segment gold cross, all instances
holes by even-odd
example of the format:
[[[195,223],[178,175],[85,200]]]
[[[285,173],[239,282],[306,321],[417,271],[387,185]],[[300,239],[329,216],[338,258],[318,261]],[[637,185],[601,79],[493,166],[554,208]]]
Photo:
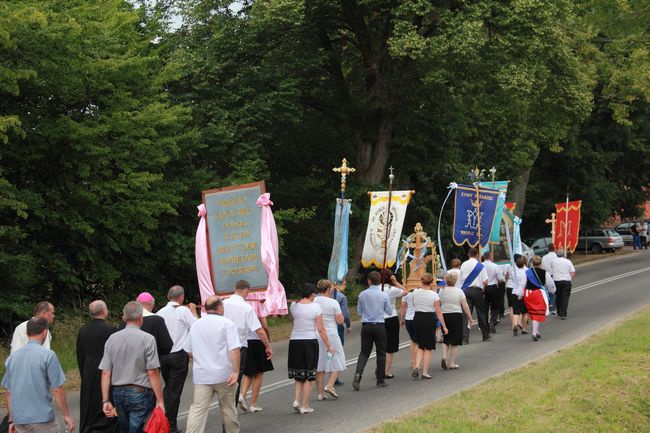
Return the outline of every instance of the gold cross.
[[[348,167],[346,158],[343,158],[342,163],[343,164],[339,167],[333,168],[333,171],[341,174],[341,191],[345,193],[346,187],[346,179],[348,174],[355,173],[356,169],[352,167]]]
[[[545,223],[550,224],[548,223],[552,224],[552,228],[551,233],[552,242],[555,242],[556,219],[556,213],[552,213],[550,219],[546,219],[545,222]]]

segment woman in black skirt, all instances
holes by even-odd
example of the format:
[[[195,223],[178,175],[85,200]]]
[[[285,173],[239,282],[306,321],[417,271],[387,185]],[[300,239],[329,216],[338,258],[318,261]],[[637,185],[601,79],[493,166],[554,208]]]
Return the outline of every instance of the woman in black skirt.
[[[456,369],[459,367],[456,361],[458,351],[458,347],[462,345],[463,333],[463,311],[466,316],[469,326],[473,325],[472,315],[468,306],[464,292],[456,286],[458,277],[456,273],[449,272],[445,278],[445,286],[440,289],[439,294],[441,302],[441,309],[448,332],[443,339],[443,347],[441,365],[443,369]]]
[[[312,382],[316,380],[316,375],[319,353],[319,344],[317,338],[317,332],[330,353],[334,353],[334,350],[330,344],[327,333],[324,327],[321,306],[313,301],[317,293],[315,285],[307,282],[303,287],[301,301],[292,304],[290,309],[293,326],[288,348],[288,377],[295,380],[295,397],[293,403],[293,409],[303,415],[314,411],[309,405],[312,388]]]
[[[440,306],[440,299],[432,285],[434,280],[433,276],[429,273],[424,273],[421,278],[422,284],[422,288],[416,289],[412,294],[415,313],[413,321],[414,335],[415,342],[418,344],[418,350],[416,358],[416,366],[412,371],[412,378],[417,379],[421,376],[423,380],[432,378],[428,373],[429,364],[432,356],[432,351],[435,347],[436,316],[441,324],[443,335],[448,333],[443,315]]]
[[[395,304],[396,299],[402,297],[407,294],[405,287],[400,284],[397,280],[391,269],[387,268],[380,273],[382,290],[388,295],[391,308],[391,314],[384,314],[384,321],[387,337],[386,355],[385,378],[391,380],[394,376],[392,372],[393,357],[395,353],[399,351],[399,341],[400,323]]]

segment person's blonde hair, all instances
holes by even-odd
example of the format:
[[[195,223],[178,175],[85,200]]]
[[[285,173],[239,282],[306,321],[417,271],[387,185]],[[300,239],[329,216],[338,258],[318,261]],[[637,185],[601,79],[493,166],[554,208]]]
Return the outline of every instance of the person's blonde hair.
[[[458,277],[457,273],[450,273],[448,272],[445,277],[445,280],[446,284],[448,287],[455,286],[456,283],[458,279]]]
[[[425,273],[421,276],[421,280],[422,284],[427,285],[429,285],[433,283],[434,279],[433,275],[430,273]]]
[[[327,291],[333,284],[329,280],[325,279],[322,279],[318,281],[317,285],[317,289],[319,293],[323,293]]]

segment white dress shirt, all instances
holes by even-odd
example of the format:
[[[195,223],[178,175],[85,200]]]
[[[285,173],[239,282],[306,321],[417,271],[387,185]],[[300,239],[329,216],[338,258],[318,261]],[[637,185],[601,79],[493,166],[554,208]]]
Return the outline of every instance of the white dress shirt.
[[[164,318],[167,329],[173,342],[173,345],[170,353],[174,353],[178,352],[184,348],[192,324],[197,320],[191,312],[188,307],[181,305],[174,301],[169,301],[167,305],[159,310],[156,314]]]
[[[523,297],[525,288],[527,281],[526,271],[529,269],[526,265],[522,268],[516,268],[515,273],[516,271],[516,282],[513,286],[512,294],[519,297]],[[514,283],[515,277],[511,275]]]
[[[463,287],[465,281],[478,263],[478,260],[474,258],[470,258],[461,265],[460,272],[460,276],[458,284],[459,287]],[[484,282],[488,280],[487,272],[486,272],[485,266],[478,275],[467,287],[478,287],[482,289],[484,288]]]
[[[542,257],[542,259],[541,268],[551,275],[551,277],[553,276],[552,267],[552,262],[558,258],[556,252],[549,252],[549,253]]]
[[[237,329],[241,346],[247,348],[247,338],[249,332],[254,332],[261,328],[261,324],[252,306],[246,302],[244,298],[236,294],[232,294],[228,299],[223,300],[224,310],[224,314],[223,316],[233,321]]]
[[[572,281],[571,273],[575,273],[575,268],[570,260],[563,257],[559,257],[552,262],[552,271],[551,273],[554,281]]]
[[[27,335],[27,320],[18,325],[15,329],[12,338],[10,355],[24,346],[30,341]],[[45,349],[50,349],[51,337],[50,331],[48,329],[46,338],[42,345]]]
[[[211,385],[225,383],[229,375],[234,372],[230,356],[230,351],[241,347],[236,326],[231,320],[216,314],[207,314],[196,321],[192,326],[184,348],[186,352],[191,353],[193,358],[193,384]]]
[[[435,312],[435,303],[440,301],[439,295],[433,290],[420,288],[413,291],[412,294],[414,309],[415,312]]]
[[[484,265],[484,269],[487,275],[488,285],[498,285],[498,278],[499,266],[490,260],[484,260],[483,265]]]
[[[397,317],[397,311],[395,306],[395,302],[397,298],[405,295],[406,291],[394,286],[386,285],[384,292],[388,295],[391,308],[391,314],[384,314],[384,318]]]

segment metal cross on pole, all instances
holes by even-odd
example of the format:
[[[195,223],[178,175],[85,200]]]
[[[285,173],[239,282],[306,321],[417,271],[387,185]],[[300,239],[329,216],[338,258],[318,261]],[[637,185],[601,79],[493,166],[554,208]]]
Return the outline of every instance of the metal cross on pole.
[[[555,242],[556,222],[556,213],[552,213],[550,219],[546,219],[545,222],[545,223],[550,224],[552,225],[551,232],[551,236],[552,242]]]
[[[347,165],[348,163],[346,158],[343,158],[341,166],[333,168],[332,170],[341,174],[341,192],[345,194],[346,187],[346,183],[347,175],[355,172],[356,169]]]

